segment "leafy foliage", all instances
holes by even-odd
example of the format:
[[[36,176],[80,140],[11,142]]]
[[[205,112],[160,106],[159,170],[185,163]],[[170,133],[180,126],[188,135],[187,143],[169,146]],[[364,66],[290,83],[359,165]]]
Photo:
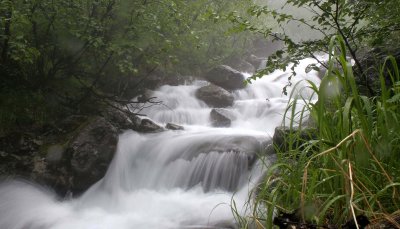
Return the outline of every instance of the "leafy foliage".
[[[377,1],[367,0],[354,1],[352,0],[329,0],[325,1],[305,0],[289,0],[279,6],[271,7],[270,4],[265,5],[254,3],[248,10],[248,16],[241,15],[233,13],[231,19],[238,27],[261,34],[267,38],[271,37],[276,40],[284,41],[285,47],[269,57],[264,70],[260,71],[251,78],[251,80],[261,77],[272,72],[276,69],[285,69],[292,64],[292,70],[299,63],[298,61],[306,57],[315,57],[318,61],[318,53],[328,53],[328,44],[331,37],[335,35],[339,35],[343,37],[348,55],[354,60],[357,67],[355,74],[364,79],[360,82],[368,88],[371,95],[374,94],[365,75],[365,70],[360,63],[358,53],[366,50],[363,50],[364,45],[371,44],[375,46],[392,44],[399,41],[396,39],[399,29],[400,18],[398,15],[399,8],[394,1],[386,0]],[[302,35],[312,34],[312,36],[305,38],[296,37],[287,30],[287,26],[298,27],[298,31],[308,31]],[[305,13],[297,15],[293,13],[302,9]],[[320,62],[321,66],[327,67],[325,63]],[[313,69],[318,67],[314,64]],[[293,70],[293,77],[296,73]]]
[[[33,111],[25,106],[29,104],[33,105],[50,120],[71,113],[90,111],[94,101],[115,99],[116,97],[129,99],[142,88],[146,77],[156,70],[165,74],[195,74],[235,52],[243,52],[244,47],[225,49],[238,40],[245,42],[242,35],[223,36],[229,24],[219,19],[222,15],[238,5],[240,1],[215,1],[211,3],[207,0],[193,1],[173,0],[159,1],[147,0],[139,1],[117,0],[90,0],[86,1],[74,0],[64,1],[40,0],[5,0],[0,2],[0,74],[2,78],[0,85],[2,105],[0,109],[2,128],[17,126],[20,120],[37,120]]]
[[[273,217],[276,209],[288,213],[296,214],[301,223],[306,223],[326,227],[340,228],[350,220],[357,221],[357,216],[363,215],[372,220],[385,219],[389,221],[395,221],[390,214],[397,211],[400,206],[399,189],[400,185],[398,163],[394,158],[398,153],[400,148],[398,131],[400,127],[399,85],[400,77],[396,61],[390,56],[382,67],[380,76],[382,93],[379,97],[369,98],[360,94],[355,81],[351,63],[346,60],[345,41],[339,37],[334,37],[330,42],[330,57],[328,72],[318,87],[310,81],[310,86],[318,96],[318,102],[307,101],[308,106],[301,113],[294,113],[298,98],[294,98],[288,107],[287,114],[293,120],[301,120],[298,124],[300,131],[303,125],[301,117],[309,112],[316,125],[316,133],[312,140],[304,139],[304,134],[294,128],[295,124],[291,123],[291,132],[286,140],[290,148],[284,152],[278,149],[278,160],[276,164],[269,168],[267,175],[258,190],[252,217],[259,224],[266,228],[272,228]],[[389,63],[394,65],[389,74],[392,82],[390,87],[386,86],[384,73]],[[338,85],[336,93],[331,93],[334,84]]]

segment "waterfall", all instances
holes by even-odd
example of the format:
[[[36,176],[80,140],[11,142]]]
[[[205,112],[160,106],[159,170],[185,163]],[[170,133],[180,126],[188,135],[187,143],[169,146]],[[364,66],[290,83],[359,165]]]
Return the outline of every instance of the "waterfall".
[[[257,155],[262,154],[272,135],[275,127],[281,124],[289,98],[282,94],[282,88],[287,85],[288,72],[277,71],[256,81],[245,88],[234,92],[234,105],[226,109],[235,116],[229,128],[216,128],[211,125],[209,117],[212,108],[195,98],[195,91],[208,83],[204,81],[196,81],[188,85],[172,86],[162,86],[151,95],[163,101],[164,106],[152,106],[141,111],[158,124],[175,123],[183,126],[184,130],[170,130],[159,133],[144,134],[128,131],[120,135],[116,155],[109,167],[105,177],[94,185],[81,196],[61,201],[48,189],[32,184],[20,181],[3,182],[0,187],[0,228],[15,229],[85,229],[89,228],[98,229],[115,228],[124,229],[215,228],[235,228],[231,205],[234,200],[240,214],[245,214],[242,208],[248,200],[248,193],[262,174],[262,164],[257,162]],[[295,94],[310,99],[312,94],[304,79],[319,83],[319,79],[314,71],[305,74],[304,68],[312,61],[306,58],[296,69],[297,75],[291,84],[299,87],[289,87],[289,95],[293,89]],[[266,155],[267,162],[270,156]]]

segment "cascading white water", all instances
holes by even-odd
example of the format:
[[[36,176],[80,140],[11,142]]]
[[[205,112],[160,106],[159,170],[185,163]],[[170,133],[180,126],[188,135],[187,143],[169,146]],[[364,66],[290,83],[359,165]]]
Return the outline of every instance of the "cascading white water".
[[[155,91],[153,95],[164,102],[164,106],[154,106],[142,111],[149,117],[161,125],[170,122],[184,126],[184,130],[147,134],[139,134],[129,130],[120,136],[117,153],[104,178],[94,185],[81,197],[60,202],[48,190],[18,181],[12,181],[1,184],[0,191],[0,228],[15,229],[31,229],[48,228],[61,229],[114,228],[123,229],[212,228],[228,228],[235,223],[230,209],[233,200],[239,208],[244,205],[248,198],[248,192],[262,173],[262,169],[255,161],[256,154],[261,153],[273,133],[274,128],[281,124],[289,97],[282,95],[282,89],[287,83],[288,73],[277,71],[234,93],[235,101],[233,106],[228,109],[235,117],[230,128],[215,128],[211,126],[209,119],[211,108],[195,98],[195,91],[207,82],[197,81],[190,85],[174,86],[164,86]],[[298,68],[293,84],[300,80],[308,79],[315,82],[319,81],[314,71],[306,74],[304,69],[312,60],[304,60]],[[307,98],[311,97],[311,92],[300,85],[295,93]]]

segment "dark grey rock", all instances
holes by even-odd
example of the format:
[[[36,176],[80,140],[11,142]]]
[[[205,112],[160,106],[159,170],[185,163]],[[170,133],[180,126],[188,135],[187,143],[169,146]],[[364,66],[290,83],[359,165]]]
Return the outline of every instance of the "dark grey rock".
[[[305,72],[308,73],[312,71],[313,70],[317,71],[317,75],[321,80],[326,75],[327,69],[325,66],[329,66],[328,65],[327,61],[323,61],[323,62],[316,64],[312,64],[306,67]]]
[[[388,48],[391,50],[383,50],[379,48],[374,48],[376,49],[369,50],[365,53],[360,55],[359,61],[364,74],[362,75],[360,74],[360,70],[356,64],[353,67],[355,73],[355,79],[358,87],[361,94],[370,96],[375,95],[379,95],[381,89],[381,85],[379,77],[381,68],[385,60],[388,55],[392,55],[395,59],[398,66],[400,65],[400,49],[392,48]],[[390,61],[388,61],[385,70],[383,74],[385,81],[387,87],[392,87],[393,83],[390,76],[389,71],[393,73],[394,68]]]
[[[65,158],[66,148],[64,145],[60,144],[54,144],[56,145],[52,145],[47,148],[46,159],[47,163],[50,165],[55,166],[60,165]]]
[[[184,84],[187,77],[183,76],[179,74],[168,74],[164,72],[161,70],[154,70],[150,75],[145,77],[144,81],[143,86],[148,89],[154,90],[164,85],[168,85],[175,86]]]
[[[234,101],[234,98],[232,94],[226,90],[220,87],[211,84],[211,85],[206,86],[199,88],[196,92],[196,97],[201,100],[205,102],[208,106],[213,107],[219,107],[217,108],[232,106]]]
[[[210,135],[192,144],[183,158],[184,159],[190,160],[194,157],[198,156],[200,153],[219,152],[229,152],[246,153],[251,159],[255,159],[256,155],[264,154],[264,146],[271,142],[268,138],[262,139],[251,136],[241,135],[235,135],[231,136],[229,135],[225,136],[217,135],[216,136]]]
[[[132,129],[138,132],[145,133],[153,133],[160,132],[164,131],[164,128],[160,126],[151,120],[147,118],[142,118],[138,117],[134,119],[135,127]]]
[[[262,58],[252,54],[253,55],[251,55],[246,59],[247,61],[248,62],[254,66],[257,71],[260,67],[264,67],[266,66],[261,66],[262,62],[266,60],[265,58]]]
[[[251,170],[256,160],[258,155],[263,153],[262,142],[268,140],[265,138],[242,135],[225,135],[217,134],[215,135],[211,134],[203,137],[181,149],[184,153],[181,155],[176,155],[176,158],[170,158],[170,162],[177,160],[193,161],[200,157],[203,158],[208,156],[213,157],[223,154],[224,156],[222,160],[215,164],[213,163],[207,165],[207,170],[205,167],[201,166],[194,168],[197,173],[191,173],[185,175],[189,178],[184,185],[186,187],[191,187],[200,184],[205,192],[212,190],[216,188],[231,191],[237,190],[241,183],[241,176]],[[209,179],[210,174],[214,174],[212,179]]]
[[[221,65],[214,68],[204,75],[204,78],[208,81],[227,90],[232,90],[241,89],[245,87],[245,79],[243,75],[238,71],[226,65]]]
[[[87,121],[88,117],[89,116],[77,115],[71,115],[66,118],[59,123],[57,124],[57,128],[63,133],[69,133],[74,131],[79,128],[82,124],[83,123]]]
[[[232,124],[231,123],[235,118],[235,116],[229,110],[221,108],[215,108],[211,110],[210,114],[211,124],[216,127],[228,127]]]
[[[153,93],[153,91],[147,89],[137,97],[137,102],[141,103],[145,103],[150,101],[152,97]]]
[[[144,78],[144,82],[143,86],[146,88],[153,90],[156,89],[162,85],[163,85],[162,81],[163,82],[166,76],[162,71],[156,70],[149,75]]]
[[[284,48],[284,42],[271,37],[268,38],[262,37],[259,38],[254,40],[251,49],[250,47],[250,52],[255,55],[259,57],[266,58],[270,56],[275,53],[275,52]]]
[[[229,58],[226,61],[225,59],[225,64],[229,66],[234,66],[235,69],[241,72],[254,73],[256,69],[256,67],[247,61],[240,58],[236,56]]]
[[[167,123],[165,127],[166,129],[173,130],[184,130],[184,127],[176,124],[171,123]]]
[[[71,142],[67,150],[71,157],[70,163],[73,174],[73,189],[79,192],[85,190],[104,176],[116,150],[118,139],[118,130],[105,119],[101,117],[94,118],[84,127],[80,131]]]
[[[134,124],[131,119],[128,115],[123,108],[117,104],[113,104],[115,105],[112,107],[108,107],[102,114],[103,117],[114,126],[121,132],[128,129],[132,129],[134,128]]]
[[[150,119],[141,117],[137,115],[130,113],[117,104],[114,104],[114,106],[109,108],[102,114],[105,119],[111,124],[116,127],[120,131],[130,129],[143,133],[160,132],[164,130],[164,128],[158,125]]]
[[[54,189],[61,197],[70,191],[74,194],[80,194],[104,176],[109,165],[114,155],[118,140],[118,133],[116,128],[103,117],[75,116],[71,116],[57,124],[52,132],[44,137],[38,138],[33,138],[28,135],[9,136],[17,142],[11,142],[8,138],[0,139],[0,144],[5,146],[0,154],[0,158],[3,163],[0,167],[0,173],[4,175],[19,176],[25,178]],[[2,144],[7,142],[12,144]]]
[[[242,72],[253,73],[256,71],[256,67],[254,66],[250,63],[244,60],[241,61],[236,65],[235,66],[237,69],[238,70]]]

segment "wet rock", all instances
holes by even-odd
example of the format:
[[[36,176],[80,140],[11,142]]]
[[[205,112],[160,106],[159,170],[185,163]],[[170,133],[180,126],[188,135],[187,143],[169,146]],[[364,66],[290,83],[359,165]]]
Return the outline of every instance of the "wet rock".
[[[5,139],[0,138],[1,151],[0,152],[0,174],[5,176],[18,177],[28,179],[54,189],[61,197],[71,191],[75,194],[79,194],[103,177],[112,159],[117,146],[118,136],[117,129],[107,120],[103,117],[98,116],[94,117],[73,115],[53,126],[53,130],[40,137],[32,137],[26,134],[9,135]]]
[[[145,103],[150,101],[150,100],[155,97],[151,96],[153,95],[153,91],[147,89],[137,97],[137,102],[141,103]]]
[[[227,90],[234,90],[241,89],[245,87],[245,82],[244,84],[245,79],[243,75],[238,71],[226,65],[221,65],[214,68],[204,75],[204,78],[208,81]]]
[[[73,189],[77,192],[85,190],[104,176],[109,165],[115,153],[118,140],[118,130],[102,117],[97,117],[90,121],[75,137],[70,144],[67,150],[71,157],[70,165],[73,173]]]
[[[38,151],[41,146],[37,143],[42,141],[33,135],[25,133],[14,132],[6,136],[0,138],[0,176],[18,176],[29,177],[34,167],[33,158],[39,155]]]
[[[166,76],[164,75],[166,74],[161,71],[157,70],[154,70],[150,75],[145,78],[144,77],[144,81],[143,85],[144,87],[152,90],[156,89],[161,86]]]
[[[218,152],[227,152],[246,153],[249,158],[249,166],[255,161],[256,155],[264,154],[264,147],[271,141],[266,138],[261,139],[257,137],[242,135],[223,136],[219,135],[211,135],[204,138],[197,142],[194,142],[190,147],[187,154],[182,158],[189,160],[197,156],[201,153]]]
[[[318,70],[317,73],[318,71],[317,76],[321,79],[323,79],[325,76],[327,72],[327,69],[323,66],[321,66],[321,68],[320,66]]]
[[[250,52],[256,56],[265,58],[270,56],[276,52],[276,51],[280,50],[285,46],[283,41],[277,40],[275,38],[271,37],[268,38],[262,37],[259,38],[254,40],[251,49],[250,47]]]
[[[118,104],[114,104],[114,107],[109,107],[106,111],[101,114],[108,122],[114,126],[121,132],[124,130],[131,129],[143,133],[160,132],[164,130],[164,128],[160,126],[153,121],[147,118],[143,118],[134,114],[130,113]]]
[[[242,72],[251,73],[251,74],[255,72],[256,71],[256,67],[254,66],[250,63],[244,60],[240,61],[237,65],[235,65],[237,69],[238,70]]]
[[[252,54],[253,55],[251,55],[246,59],[247,61],[248,62],[254,66],[257,71],[260,67],[264,67],[266,66],[261,66],[262,62],[266,60],[265,58],[262,58]]]
[[[211,84],[211,85],[206,86],[199,88],[196,92],[196,97],[201,100],[205,102],[208,106],[212,107],[216,107],[218,108],[232,106],[234,101],[234,98],[232,94],[226,90],[220,87]]]
[[[143,83],[144,88],[150,89],[153,90],[158,88],[164,85],[169,85],[173,86],[182,85],[184,84],[187,77],[177,74],[172,74],[174,75],[168,74],[166,73],[161,70],[155,70],[148,76],[144,79],[144,85]]]
[[[327,61],[322,61],[321,63],[315,64],[311,64],[306,67],[305,72],[308,73],[314,70],[317,72],[317,76],[321,79],[325,77],[327,70],[328,69],[324,66],[328,66],[328,65]]]
[[[56,166],[60,165],[63,161],[64,158],[65,160],[66,154],[65,156],[66,151],[66,147],[63,145],[59,144],[55,144],[48,147],[46,155],[46,160],[49,165]]]
[[[136,116],[133,119],[134,126],[132,129],[138,132],[143,133],[155,133],[164,131],[164,128],[160,126],[153,121],[147,118],[144,118]]]
[[[114,126],[121,132],[128,129],[133,129],[134,125],[131,119],[121,106],[115,104],[114,107],[108,107],[102,114],[103,117]]]
[[[71,173],[66,171],[65,168],[69,166],[69,161],[64,160],[65,156],[61,146],[49,147],[43,146],[45,141],[42,139],[33,138],[25,134],[10,134],[7,137],[0,139],[0,143],[2,151],[0,151],[0,174],[5,177],[12,178],[28,179],[54,189],[60,196],[64,196],[66,192],[70,189],[71,185],[68,181],[68,177],[72,177]],[[49,158],[46,156],[47,150],[51,151]],[[60,173],[59,170],[64,170],[64,173]],[[61,133],[58,130],[53,133]],[[2,140],[6,140],[7,144],[5,144]],[[65,182],[61,183],[63,179]]]
[[[240,71],[241,72],[254,73],[256,69],[254,65],[253,65],[247,61],[240,58],[236,56],[230,58],[225,61],[226,65],[230,66],[234,66],[236,70]]]
[[[211,110],[210,114],[211,124],[215,127],[227,127],[231,126],[231,122],[235,119],[235,116],[229,110],[221,108],[215,108]]]
[[[88,116],[78,115],[71,115],[66,118],[59,123],[57,124],[57,128],[63,133],[69,133],[74,131],[79,128],[82,124],[88,120]]]
[[[173,130],[184,130],[184,127],[176,124],[171,123],[167,123],[165,127],[166,129]]]
[[[365,53],[360,55],[359,61],[363,71],[364,71],[364,75],[356,74],[355,78],[356,82],[361,94],[366,95],[379,95],[381,88],[379,76],[380,76],[380,70],[387,56],[391,55],[395,58],[397,65],[400,65],[400,49],[384,50],[378,48],[374,48],[376,49],[369,50]],[[393,72],[394,68],[390,61],[388,61],[385,70],[383,74],[385,79],[386,86],[391,87],[393,83],[391,81],[389,71]],[[355,73],[359,73],[360,71],[357,65],[354,65],[353,68]]]

